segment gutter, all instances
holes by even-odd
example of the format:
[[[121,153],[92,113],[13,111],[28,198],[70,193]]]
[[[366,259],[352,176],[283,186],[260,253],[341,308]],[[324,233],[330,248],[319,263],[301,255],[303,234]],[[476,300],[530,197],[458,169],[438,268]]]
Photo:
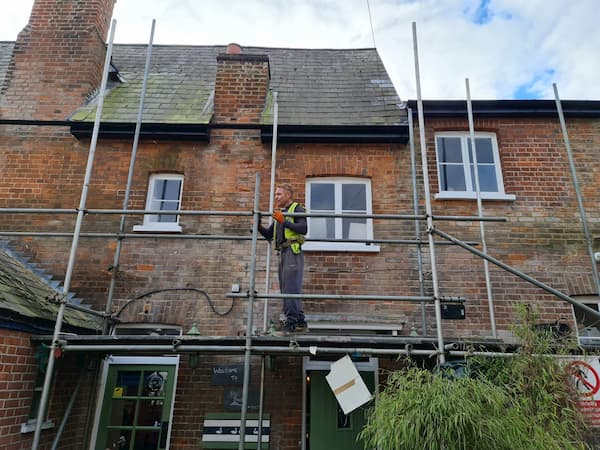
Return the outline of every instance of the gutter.
[[[477,100],[472,102],[473,114],[479,117],[514,117],[555,118],[557,113],[555,100]],[[442,118],[455,118],[459,116],[467,116],[467,103],[463,100],[423,100],[424,113],[425,117]],[[600,118],[600,101],[586,100],[567,100],[562,102],[564,116],[572,118]],[[416,100],[409,100],[408,105],[416,116]]]
[[[351,125],[279,125],[278,141],[286,143],[395,143],[406,144],[408,140],[408,122],[394,125],[355,126]],[[271,143],[273,138],[272,124],[249,124],[215,123],[200,124],[180,123],[142,123],[140,131],[140,139],[188,141],[197,141],[210,142],[210,130],[217,129],[255,130],[260,131],[262,143]],[[0,119],[0,125],[70,127],[71,134],[79,140],[91,138],[93,127],[93,122],[4,119]],[[134,136],[136,123],[124,122],[104,122],[100,124],[99,137],[110,139],[128,139]]]

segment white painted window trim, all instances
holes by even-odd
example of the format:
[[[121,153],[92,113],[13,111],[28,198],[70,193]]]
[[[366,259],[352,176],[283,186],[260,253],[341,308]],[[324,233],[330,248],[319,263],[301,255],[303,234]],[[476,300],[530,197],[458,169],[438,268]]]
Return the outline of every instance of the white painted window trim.
[[[593,327],[600,331],[600,326],[586,326],[580,327],[577,318],[575,310],[576,306],[571,304],[572,309],[573,319],[576,328],[578,341],[579,345],[592,345],[596,346],[600,344],[600,336],[590,335],[589,333]],[[591,295],[587,296],[577,296],[576,300],[582,304],[598,306],[597,307],[600,312],[600,296]]]
[[[154,219],[158,216],[151,214],[145,214],[143,225],[136,225],[132,228],[134,232],[181,232],[182,228],[179,224],[179,216],[177,216],[177,222],[158,222]],[[181,203],[183,188],[184,176],[180,174],[175,174],[161,173],[151,175],[148,184],[148,190],[145,209],[148,210],[152,210],[152,202],[154,191],[155,181],[164,179],[169,180],[180,180],[181,182],[179,197],[179,209],[181,209]]]
[[[334,184],[335,194],[335,214],[342,213],[341,206],[341,187],[344,182],[360,183],[365,185],[366,201],[366,214],[372,214],[372,200],[371,179],[356,177],[316,177],[306,179],[305,194],[308,212],[311,212],[310,199],[310,187],[312,183],[321,183],[325,182]],[[333,251],[356,252],[380,252],[380,245],[352,242],[332,242],[310,241],[310,222],[311,218],[309,216],[308,221],[308,229],[307,240],[302,247],[304,251]],[[342,218],[335,218],[335,233],[336,237],[342,235]],[[366,239],[373,240],[373,226],[372,219],[367,218],[367,234]]]
[[[449,131],[435,133],[435,151],[438,179],[438,185],[439,191],[433,198],[438,199],[477,199],[476,192],[471,179],[470,161],[467,142],[470,137],[470,132],[463,132]],[[445,191],[440,189],[442,185],[438,147],[438,137],[449,137],[460,138],[461,142],[462,162],[466,186],[466,191]],[[496,134],[491,132],[474,132],[475,139],[480,138],[491,138],[492,148],[498,192],[481,191],[480,194],[482,200],[503,200],[512,201],[516,199],[515,195],[505,193],[503,180],[503,176]]]

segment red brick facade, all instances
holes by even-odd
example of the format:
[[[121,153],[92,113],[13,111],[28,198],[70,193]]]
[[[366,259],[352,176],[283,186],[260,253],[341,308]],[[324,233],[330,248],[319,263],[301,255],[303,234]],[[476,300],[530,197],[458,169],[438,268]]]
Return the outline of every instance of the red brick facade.
[[[260,210],[268,210],[271,144],[261,141],[260,118],[268,100],[269,62],[265,55],[225,54],[218,58],[214,104],[215,113],[209,142],[142,140],[137,154],[129,209],[145,209],[149,177],[159,172],[184,175],[181,209],[203,211],[238,211],[246,216],[180,216],[183,234],[249,237],[256,173],[261,174]],[[568,295],[595,293],[595,289],[558,120],[553,118],[475,119],[475,130],[496,133],[505,189],[516,200],[483,201],[484,216],[506,217],[507,221],[485,223],[489,254]],[[246,239],[166,239],[145,237],[124,239],[112,311],[139,295],[160,289],[191,288],[206,291],[213,306],[196,291],[159,292],[123,309],[120,320],[180,325],[185,333],[195,322],[203,336],[236,336],[245,333],[247,301],[226,297],[232,284],[240,284],[243,293],[250,286],[251,242]],[[29,28],[20,35],[7,87],[1,99],[2,118],[35,119],[65,119],[97,85],[104,54],[103,42],[114,0],[97,0],[93,2],[37,0]],[[90,141],[74,139],[66,126],[4,125],[0,125],[0,208],[78,208]],[[290,183],[296,191],[295,200],[305,203],[305,184],[311,177],[357,177],[371,181],[373,214],[413,214],[409,145],[376,143],[330,144],[281,144],[277,148],[276,183]],[[380,252],[306,252],[304,291],[311,294],[420,295],[416,247],[408,244],[380,244]],[[20,433],[20,424],[26,420],[36,368],[28,333],[0,330],[0,450],[27,448],[32,435]],[[436,258],[441,296],[465,298],[466,320],[443,321],[444,335],[459,338],[490,337],[491,329],[482,260],[454,246],[436,245]],[[192,370],[186,354],[181,359],[174,409],[170,449],[177,450],[199,448],[204,414],[223,410],[223,387],[210,384],[210,368],[216,363],[242,363],[239,356],[203,356],[198,367]],[[76,450],[87,447],[94,419],[100,362],[69,355],[58,361],[48,417],[59,424],[77,379],[85,380],[59,449]],[[117,237],[89,237],[84,233],[117,233],[121,216],[88,214],[84,222],[70,290],[102,312],[106,306]],[[271,449],[297,450],[302,426],[302,359],[277,355],[266,374],[265,411],[272,415]],[[499,337],[509,337],[515,319],[514,304],[524,302],[538,307],[543,323],[563,319],[574,327],[571,306],[491,265],[491,278]],[[101,139],[97,148],[86,207],[90,209],[122,209],[132,144],[128,139]],[[592,234],[599,236],[600,119],[568,119],[568,127]],[[307,314],[327,313],[394,318],[406,322],[402,335],[407,336],[413,327],[423,334],[420,303],[384,301],[328,300],[304,301]],[[10,244],[59,279],[64,278],[72,237],[13,237]],[[1,230],[71,233],[74,226],[75,214],[1,214]],[[432,195],[438,191],[434,136],[439,131],[469,131],[465,119],[426,119],[426,134]],[[413,220],[375,219],[374,239],[415,239]],[[433,215],[478,215],[475,200],[433,200]],[[478,222],[438,221],[436,227],[464,241],[480,241]],[[72,29],[55,18],[74,17],[85,2],[92,9],[81,29]],[[265,282],[266,244],[258,243],[256,287],[262,292]],[[61,44],[42,46],[57,34],[78,45],[77,56],[67,57]],[[425,295],[433,295],[429,253],[424,246]],[[277,322],[281,308],[279,301],[271,300],[267,318]],[[252,385],[257,389],[260,372],[259,358],[252,358]],[[255,327],[262,330],[263,304],[258,302],[254,311]],[[433,306],[427,306],[428,335],[435,335]],[[418,189],[421,212],[424,204],[422,171],[418,162]],[[126,219],[127,234],[144,219],[139,214]],[[272,259],[271,288],[277,292],[276,257]],[[56,430],[43,433],[42,444],[48,448]],[[380,367],[393,368],[396,363],[382,359]],[[420,237],[426,241],[424,221]],[[231,127],[237,123],[256,127]]]
[[[15,119],[63,120],[84,102],[86,97],[93,93],[99,84],[104,63],[106,38],[115,0],[68,0],[58,2],[54,0],[37,0],[34,4],[28,25],[20,33],[16,43],[5,86],[0,101],[0,118]]]
[[[34,385],[37,365],[30,342],[30,334],[10,330],[0,329],[0,450],[22,449],[27,445],[23,440],[20,432],[22,423],[26,422],[29,412]]]

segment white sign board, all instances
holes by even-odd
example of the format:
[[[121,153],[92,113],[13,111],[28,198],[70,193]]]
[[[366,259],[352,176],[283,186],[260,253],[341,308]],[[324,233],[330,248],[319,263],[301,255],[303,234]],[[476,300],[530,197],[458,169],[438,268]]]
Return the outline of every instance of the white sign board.
[[[600,359],[597,357],[582,357],[571,361],[565,366],[571,383],[577,390],[579,394],[579,405],[585,415],[588,419],[591,426],[596,427],[600,427]]]
[[[326,379],[336,398],[341,408],[346,415],[371,400],[372,397],[369,391],[352,361],[348,355],[331,364],[331,372],[326,376]]]

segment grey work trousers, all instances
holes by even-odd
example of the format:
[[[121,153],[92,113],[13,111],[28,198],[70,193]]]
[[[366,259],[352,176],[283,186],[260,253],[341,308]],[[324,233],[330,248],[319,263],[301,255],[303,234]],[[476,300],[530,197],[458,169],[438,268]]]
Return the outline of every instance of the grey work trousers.
[[[304,256],[303,252],[296,254],[293,253],[292,249],[288,247],[281,250],[279,262],[279,280],[281,293],[298,294],[302,294],[302,285],[304,266]],[[284,298],[283,309],[286,319],[287,324],[292,325],[305,322],[305,317],[302,308],[302,301],[298,298]]]

